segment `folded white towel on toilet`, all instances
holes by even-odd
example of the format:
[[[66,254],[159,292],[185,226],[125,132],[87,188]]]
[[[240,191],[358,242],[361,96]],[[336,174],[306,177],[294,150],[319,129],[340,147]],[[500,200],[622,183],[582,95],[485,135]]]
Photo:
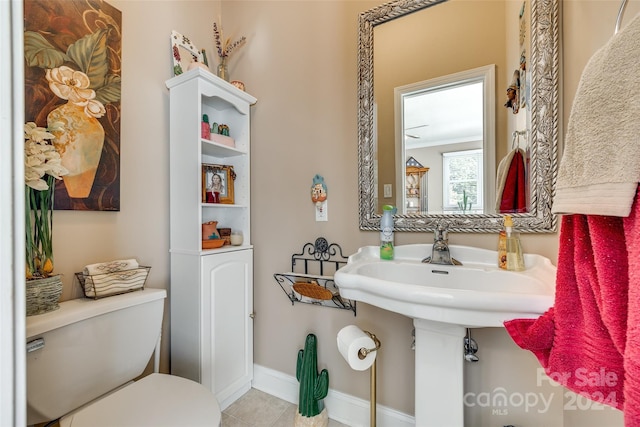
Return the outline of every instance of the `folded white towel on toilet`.
[[[83,268],[83,273],[85,276],[109,273],[120,271],[129,270],[139,268],[139,265],[136,259],[126,259],[122,260],[117,260],[87,265]]]
[[[138,268],[126,270],[116,271],[109,273],[89,276],[85,276],[85,282],[84,286],[85,296],[90,297],[103,297],[127,292],[143,288],[148,274],[148,268]]]
[[[92,264],[85,266],[82,273],[83,277],[82,285],[84,290],[85,296],[98,298],[128,292],[134,290],[143,289],[149,271],[149,267],[140,267],[136,259],[124,259]]]
[[[640,76],[637,67],[640,56],[640,13],[591,57],[583,72],[573,104],[566,133],[564,153],[560,165],[552,212],[566,214],[605,215],[624,217],[629,215],[640,179]]]

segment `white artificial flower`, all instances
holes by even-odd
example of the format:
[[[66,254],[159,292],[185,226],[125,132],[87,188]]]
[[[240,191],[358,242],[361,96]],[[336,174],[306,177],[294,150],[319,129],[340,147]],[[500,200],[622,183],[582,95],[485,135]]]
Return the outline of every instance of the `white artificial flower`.
[[[25,153],[25,183],[30,187],[40,191],[47,190],[49,187],[45,180],[42,179],[46,174],[58,179],[70,172],[62,165],[60,155],[52,145],[47,140],[56,138],[55,136],[44,128],[36,126],[34,122],[29,122],[24,125],[25,141],[24,149]],[[60,122],[55,123],[59,130],[61,124]]]
[[[48,127],[48,130],[52,132],[63,131],[64,129],[64,122],[59,121],[55,121],[51,123],[50,123]]]
[[[38,126],[33,122],[27,122],[24,127],[25,140],[29,139],[37,142],[41,142],[47,139],[52,139],[56,137],[46,129]]]

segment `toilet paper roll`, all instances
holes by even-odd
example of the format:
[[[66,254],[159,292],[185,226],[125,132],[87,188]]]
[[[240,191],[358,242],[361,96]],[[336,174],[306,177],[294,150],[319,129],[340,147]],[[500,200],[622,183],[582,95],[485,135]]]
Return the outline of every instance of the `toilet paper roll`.
[[[372,349],[376,347],[372,338],[355,325],[349,325],[340,330],[337,336],[337,346],[340,353],[352,369],[361,371],[369,368],[375,360],[377,352],[375,351],[369,353],[364,359],[360,359],[358,353],[361,348]]]

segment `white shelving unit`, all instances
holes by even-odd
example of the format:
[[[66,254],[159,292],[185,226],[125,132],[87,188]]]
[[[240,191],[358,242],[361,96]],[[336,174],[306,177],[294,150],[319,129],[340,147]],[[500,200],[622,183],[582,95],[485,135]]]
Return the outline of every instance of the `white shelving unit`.
[[[200,382],[215,393],[223,410],[250,388],[253,375],[253,249],[250,231],[250,107],[256,102],[255,98],[205,70],[195,69],[168,80],[166,84],[170,91],[170,235],[171,269],[170,301],[171,313],[171,373]],[[233,204],[203,203],[202,192],[202,164],[215,164],[232,166],[236,175]],[[243,233],[243,244],[239,246],[226,245],[218,249],[202,250],[201,223],[218,220],[218,228],[225,227]],[[211,123],[228,124],[231,136],[235,141],[235,148],[201,138],[201,122],[203,114],[208,114]]]

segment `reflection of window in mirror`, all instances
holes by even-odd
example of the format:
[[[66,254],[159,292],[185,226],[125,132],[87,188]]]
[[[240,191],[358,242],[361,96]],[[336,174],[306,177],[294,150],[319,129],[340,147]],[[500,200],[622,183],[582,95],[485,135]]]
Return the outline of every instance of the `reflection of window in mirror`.
[[[465,213],[483,210],[483,173],[482,150],[477,148],[476,150],[469,150],[443,153],[443,210],[448,211],[454,211],[458,213]]]

